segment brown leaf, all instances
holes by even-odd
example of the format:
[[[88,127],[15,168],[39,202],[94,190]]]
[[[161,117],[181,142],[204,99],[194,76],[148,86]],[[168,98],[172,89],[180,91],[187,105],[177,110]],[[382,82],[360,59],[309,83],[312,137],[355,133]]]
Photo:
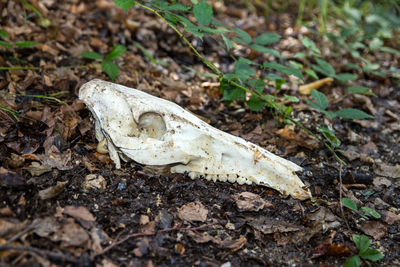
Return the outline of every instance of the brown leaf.
[[[1,219],[0,217],[0,238],[7,238],[14,235],[19,232],[23,230],[26,226],[27,225],[27,221],[21,222],[15,219]]]
[[[241,236],[237,239],[233,239],[230,237],[229,237],[222,241],[218,243],[221,248],[225,248],[232,249],[233,253],[234,252],[238,250],[244,246],[247,242],[247,239],[243,236]]]
[[[400,221],[400,215],[394,213],[390,211],[383,211],[383,221],[390,225],[394,224],[395,223],[399,223]]]
[[[67,206],[65,207],[64,208],[63,213],[68,215],[77,219],[93,222],[95,221],[95,217],[92,215],[88,209],[82,206],[77,207],[73,206]]]
[[[32,176],[39,176],[47,172],[49,172],[53,169],[50,166],[46,165],[41,165],[40,163],[36,162],[31,162],[30,166],[26,167],[23,168],[23,169],[28,171]]]
[[[58,181],[56,185],[43,190],[39,191],[39,197],[43,200],[49,199],[55,197],[61,193],[64,189],[68,183],[68,181],[62,182]]]
[[[292,232],[299,231],[303,229],[303,227],[285,222],[281,222],[279,221],[262,218],[257,218],[259,219],[254,219],[249,221],[248,224],[255,229],[263,233],[264,234],[269,234],[277,232],[283,233],[284,232]]]
[[[10,187],[14,187],[21,186],[25,184],[25,180],[22,176],[15,172],[9,170],[3,167],[0,167],[0,186]]]
[[[207,232],[199,232],[189,231],[188,234],[196,243],[206,243],[210,241],[214,241],[212,240],[216,239]]]
[[[391,181],[384,177],[382,177],[378,176],[373,179],[373,183],[375,187],[378,187],[383,185],[387,187],[391,186]]]
[[[385,164],[386,163],[383,163],[379,165],[379,169],[374,172],[378,174],[378,175],[385,176],[393,178],[400,178],[400,165],[398,164],[394,166]]]
[[[84,245],[89,239],[89,236],[87,232],[80,225],[75,223],[71,220],[67,220],[70,222],[66,224],[54,234],[51,238],[51,240],[56,242],[61,241],[62,241],[61,247],[77,246],[76,247]]]
[[[271,208],[273,205],[269,202],[263,199],[258,195],[250,192],[243,192],[241,193],[231,196],[232,198],[235,202],[237,206],[240,211],[258,211],[265,208]]]
[[[95,189],[103,190],[106,188],[107,184],[107,183],[104,177],[100,175],[96,174],[90,174],[85,177],[85,181],[82,184],[83,189],[87,191]]]
[[[15,217],[15,213],[13,212],[9,206],[5,206],[7,207],[0,208],[0,217]]]
[[[21,156],[14,153],[11,153],[11,155],[8,159],[7,157],[7,162],[10,167],[15,168],[19,167],[24,163],[25,159]]]
[[[192,202],[185,205],[183,205],[178,211],[178,216],[181,220],[188,221],[198,221],[202,222],[206,221],[208,212],[208,210],[204,207],[202,203],[198,202]]]
[[[386,233],[387,232],[387,228],[381,223],[377,221],[368,221],[362,225],[361,230],[366,234],[372,237],[376,240],[380,240]]]
[[[54,233],[60,229],[61,227],[60,223],[58,223],[55,217],[47,217],[43,218],[34,219],[33,224],[35,224],[34,233],[42,237],[46,237],[53,233]]]

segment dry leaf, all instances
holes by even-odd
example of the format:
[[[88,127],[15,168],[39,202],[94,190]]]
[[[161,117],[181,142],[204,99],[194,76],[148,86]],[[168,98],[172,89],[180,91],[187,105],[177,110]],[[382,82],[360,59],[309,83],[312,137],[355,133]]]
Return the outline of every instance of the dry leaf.
[[[107,184],[107,183],[104,177],[100,175],[96,174],[90,174],[85,177],[85,181],[82,184],[83,189],[87,191],[94,189],[104,190],[106,188]]]
[[[362,225],[361,230],[366,234],[370,236],[376,240],[380,240],[387,232],[387,228],[381,223],[377,221],[368,221]]]
[[[243,193],[236,194],[232,196],[232,198],[235,202],[237,206],[240,211],[258,211],[265,208],[269,208],[273,206],[270,202],[266,201],[259,196],[259,195],[249,192],[241,192]]]
[[[49,172],[53,169],[50,166],[46,165],[41,165],[40,163],[36,162],[32,162],[30,166],[26,167],[23,168],[23,169],[28,171],[32,176],[39,176],[47,172]]]
[[[77,207],[73,206],[67,206],[65,207],[64,208],[63,213],[71,216],[77,219],[84,220],[89,222],[93,222],[95,221],[95,217],[92,215],[88,209],[82,206]]]
[[[201,202],[192,202],[185,205],[183,205],[178,211],[178,216],[181,220],[188,221],[199,221],[203,222],[206,221],[207,217],[208,211]]]
[[[34,233],[42,237],[46,237],[53,233],[54,233],[60,229],[62,227],[61,226],[57,221],[55,217],[47,217],[43,218],[34,219],[33,224],[35,224]]]
[[[62,182],[58,181],[56,185],[43,190],[39,191],[39,197],[43,200],[49,199],[55,197],[60,194],[68,183],[68,181]]]
[[[398,164],[394,166],[385,164],[386,163],[383,163],[379,165],[379,169],[374,172],[378,174],[378,175],[385,176],[393,178],[400,178],[400,165]]]
[[[22,176],[15,172],[9,170],[3,167],[0,167],[0,186],[10,187],[14,187],[21,186],[25,184],[25,180]]]

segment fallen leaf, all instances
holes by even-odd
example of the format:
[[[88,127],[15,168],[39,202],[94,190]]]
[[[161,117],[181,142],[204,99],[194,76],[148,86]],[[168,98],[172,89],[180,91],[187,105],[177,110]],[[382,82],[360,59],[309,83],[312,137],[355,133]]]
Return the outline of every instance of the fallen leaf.
[[[265,218],[256,218],[258,219],[253,219],[248,221],[247,224],[248,224],[256,230],[260,231],[264,234],[269,234],[279,232],[279,233],[288,232],[292,232],[299,231],[304,229],[304,227],[292,224],[285,222],[267,219]]]
[[[77,219],[84,220],[89,222],[93,222],[95,221],[95,217],[92,215],[88,209],[82,206],[77,207],[73,206],[67,206],[65,207],[64,208],[63,213],[68,215]]]
[[[207,217],[208,211],[201,202],[192,202],[185,205],[178,209],[178,216],[181,220],[188,221],[198,221],[202,222],[206,221]]]
[[[387,232],[387,228],[381,223],[377,221],[368,221],[361,226],[361,230],[366,234],[370,236],[376,240],[380,240]]]
[[[14,187],[21,186],[25,184],[25,180],[22,176],[15,172],[9,170],[3,167],[0,167],[0,186],[10,187]]]
[[[136,243],[136,247],[137,246],[133,251],[134,255],[137,257],[141,257],[147,254],[148,254],[149,248],[149,239],[146,237],[144,237],[144,238]]]
[[[236,194],[230,197],[232,197],[232,198],[235,202],[237,206],[240,211],[258,211],[265,208],[269,208],[273,206],[272,203],[268,202],[263,199],[258,195],[250,192],[241,192],[243,193]]]
[[[61,227],[60,223],[58,223],[56,218],[54,217],[46,217],[44,218],[39,218],[34,220],[33,223],[35,226],[33,232],[38,235],[42,237],[48,237],[49,235],[54,233],[60,229]]]
[[[387,187],[391,186],[391,181],[384,177],[382,177],[378,176],[373,179],[373,183],[375,187],[378,187],[383,185]]]
[[[54,186],[52,186],[43,190],[39,191],[39,195],[40,199],[44,200],[49,199],[55,197],[61,193],[68,183],[68,181],[62,182],[58,181],[56,185]]]
[[[107,183],[104,177],[100,175],[96,174],[90,174],[86,176],[84,181],[82,184],[83,189],[87,191],[94,189],[104,190],[106,188],[107,184]]]
[[[39,176],[47,172],[49,172],[53,169],[49,166],[47,165],[41,165],[40,163],[36,162],[32,162],[29,167],[24,167],[23,169],[28,171],[32,176]]]
[[[378,169],[374,172],[378,174],[379,175],[394,178],[400,178],[400,165],[398,164],[394,166],[385,164],[386,163],[382,163],[379,165],[379,169]]]
[[[86,230],[85,230],[78,224],[73,222],[73,220],[68,220],[68,223],[64,225],[64,226],[51,236],[51,240],[55,242],[59,242],[60,241],[62,242],[61,246],[64,247],[68,247],[73,246],[78,247],[83,245],[89,240],[89,236]]]
[[[175,245],[175,251],[179,253],[178,254],[181,256],[184,255],[185,251],[185,247],[180,243],[176,244]]]
[[[390,211],[383,211],[383,221],[390,225],[400,222],[400,215],[394,213]]]
[[[210,241],[214,241],[212,240],[216,239],[207,232],[199,232],[189,231],[188,234],[196,243],[206,243]]]
[[[24,163],[25,159],[21,156],[14,153],[11,153],[10,157],[8,159],[7,157],[7,162],[10,167],[15,168],[19,167]]]
[[[15,213],[13,212],[9,206],[5,206],[7,207],[0,208],[0,217],[15,217]]]
[[[6,238],[12,236],[21,231],[26,227],[27,223],[27,221],[21,222],[15,219],[1,219],[0,217],[0,238]]]
[[[233,253],[234,252],[238,250],[244,246],[247,242],[247,239],[243,236],[241,236],[237,239],[233,239],[230,237],[229,237],[222,241],[218,242],[219,247],[224,248],[231,249]]]

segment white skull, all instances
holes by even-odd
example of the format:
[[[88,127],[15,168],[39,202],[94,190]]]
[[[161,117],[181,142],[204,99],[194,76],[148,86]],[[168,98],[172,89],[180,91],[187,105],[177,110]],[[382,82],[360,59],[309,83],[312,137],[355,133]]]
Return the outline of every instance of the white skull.
[[[164,165],[171,164],[171,173],[187,173],[193,179],[204,176],[207,180],[236,182],[240,184],[249,184],[253,183],[270,187],[299,199],[311,198],[310,192],[294,172],[302,170],[298,165],[275,155],[262,148],[243,139],[226,133],[214,128],[174,103],[153,96],[138,90],[96,79],[85,84],[80,88],[79,97],[88,107],[95,118],[96,138],[102,145],[105,141],[108,151],[117,168],[120,168],[120,156],[125,161],[126,157],[144,165]]]

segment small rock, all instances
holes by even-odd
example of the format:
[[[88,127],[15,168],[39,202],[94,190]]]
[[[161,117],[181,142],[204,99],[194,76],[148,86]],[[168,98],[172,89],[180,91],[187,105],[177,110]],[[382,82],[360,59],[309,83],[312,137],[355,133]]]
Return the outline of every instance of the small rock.
[[[104,190],[106,188],[107,184],[107,183],[104,177],[100,175],[94,174],[90,174],[85,177],[85,181],[82,183],[82,187],[87,191],[94,189]]]

